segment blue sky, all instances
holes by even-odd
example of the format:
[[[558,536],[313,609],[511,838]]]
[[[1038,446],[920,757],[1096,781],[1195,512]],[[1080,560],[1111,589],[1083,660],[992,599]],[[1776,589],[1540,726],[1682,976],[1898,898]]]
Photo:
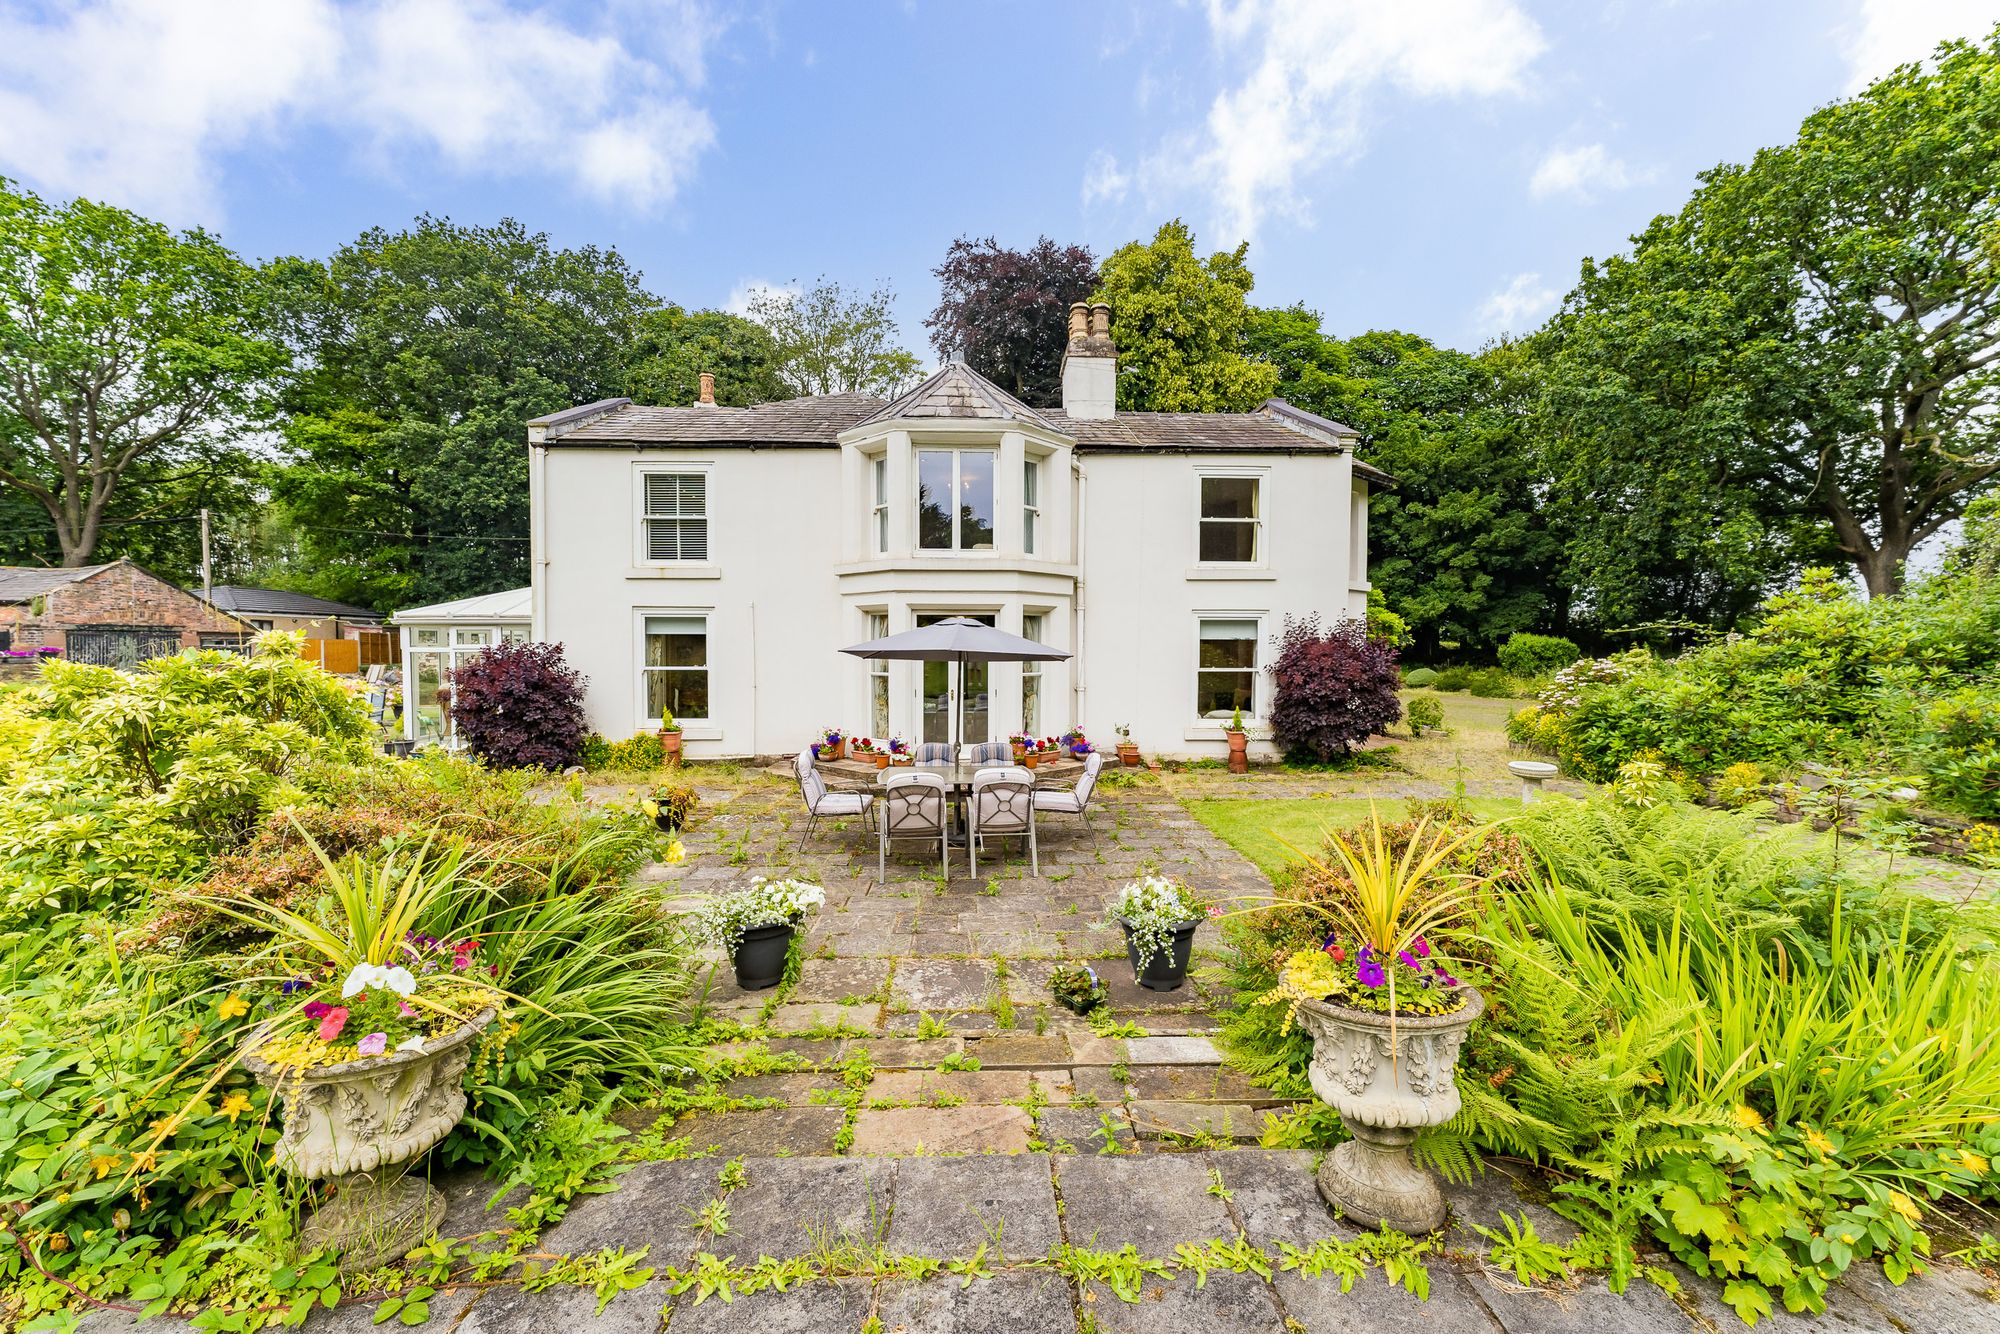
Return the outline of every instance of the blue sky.
[[[1547,3],[1542,0],[1244,0],[1240,3],[725,3],[627,0],[535,6],[490,0],[259,0],[89,0],[69,5],[0,0],[0,170],[51,197],[87,193],[182,225],[205,224],[247,255],[325,254],[369,225],[399,226],[423,211],[481,223],[510,214],[566,243],[617,246],[663,297],[691,306],[729,305],[756,284],[829,278],[893,285],[908,343],[928,357],[920,322],[936,298],[930,270],[958,234],[1085,242],[1101,254],[1182,215],[1206,250],[1249,238],[1260,303],[1312,305],[1337,335],[1397,326],[1463,347],[1538,323],[1573,280],[1580,257],[1614,251],[1653,214],[1679,206],[1699,170],[1789,138],[1804,115],[1951,35],[1975,35],[2000,17],[2000,0],[1809,0]]]

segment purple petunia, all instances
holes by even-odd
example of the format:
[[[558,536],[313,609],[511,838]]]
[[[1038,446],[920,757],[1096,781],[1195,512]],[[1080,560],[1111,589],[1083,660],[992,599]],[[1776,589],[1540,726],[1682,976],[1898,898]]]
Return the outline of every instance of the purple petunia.
[[[288,996],[300,990],[308,988],[311,984],[310,980],[304,979],[289,979],[281,984],[281,994]]]
[[[307,1002],[302,1007],[304,1016],[313,1019],[323,1018],[334,1008],[325,1002],[316,1000]]]
[[[1357,979],[1361,984],[1371,988],[1379,988],[1386,984],[1386,977],[1380,963],[1372,959],[1364,959],[1358,964]]]
[[[1427,958],[1430,953],[1430,948],[1425,938],[1419,937],[1413,943],[1413,952],[1420,958]]]

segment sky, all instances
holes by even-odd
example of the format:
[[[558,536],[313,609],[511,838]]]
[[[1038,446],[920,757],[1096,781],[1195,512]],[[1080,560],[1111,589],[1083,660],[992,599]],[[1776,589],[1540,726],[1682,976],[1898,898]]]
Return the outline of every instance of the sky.
[[[960,234],[1025,246],[1042,234],[1104,254],[1181,216],[1205,253],[1248,241],[1259,304],[1306,303],[1336,336],[1400,327],[1464,349],[1539,324],[1573,283],[1583,257],[1615,252],[1654,215],[1680,206],[1703,169],[1791,138],[1803,116],[1953,36],[1978,36],[2000,20],[2000,0],[1211,0],[1070,0],[1066,2],[607,0],[539,5],[491,0],[83,0],[62,4],[0,0],[0,172],[53,199],[87,194],[178,225],[210,228],[245,256],[326,255],[370,226],[399,227],[424,212],[478,224],[511,215],[563,245],[613,246],[644,272],[648,289],[683,306],[741,308],[750,291],[828,277],[858,287],[889,284],[908,346],[930,358],[921,322],[937,298],[933,268]]]

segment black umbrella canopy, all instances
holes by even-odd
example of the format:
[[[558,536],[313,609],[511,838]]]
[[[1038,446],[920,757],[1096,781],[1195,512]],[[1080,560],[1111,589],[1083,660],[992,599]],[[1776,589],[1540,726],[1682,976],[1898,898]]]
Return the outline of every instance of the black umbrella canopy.
[[[927,626],[844,648],[840,652],[864,658],[927,661],[1053,661],[1071,658],[1070,652],[1032,641],[966,617],[950,617]]]

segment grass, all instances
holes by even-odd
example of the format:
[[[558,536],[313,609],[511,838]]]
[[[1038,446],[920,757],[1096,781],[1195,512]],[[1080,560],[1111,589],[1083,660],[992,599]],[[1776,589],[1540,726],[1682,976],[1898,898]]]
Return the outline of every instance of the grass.
[[[1255,799],[1209,799],[1188,801],[1188,809],[1202,824],[1256,864],[1266,874],[1273,875],[1299,858],[1293,848],[1317,850],[1325,830],[1353,828],[1368,821],[1371,804],[1380,809],[1385,821],[1402,818],[1405,804],[1399,799],[1353,798]],[[1501,798],[1473,797],[1468,802],[1476,816],[1497,818],[1520,811],[1519,801]]]

